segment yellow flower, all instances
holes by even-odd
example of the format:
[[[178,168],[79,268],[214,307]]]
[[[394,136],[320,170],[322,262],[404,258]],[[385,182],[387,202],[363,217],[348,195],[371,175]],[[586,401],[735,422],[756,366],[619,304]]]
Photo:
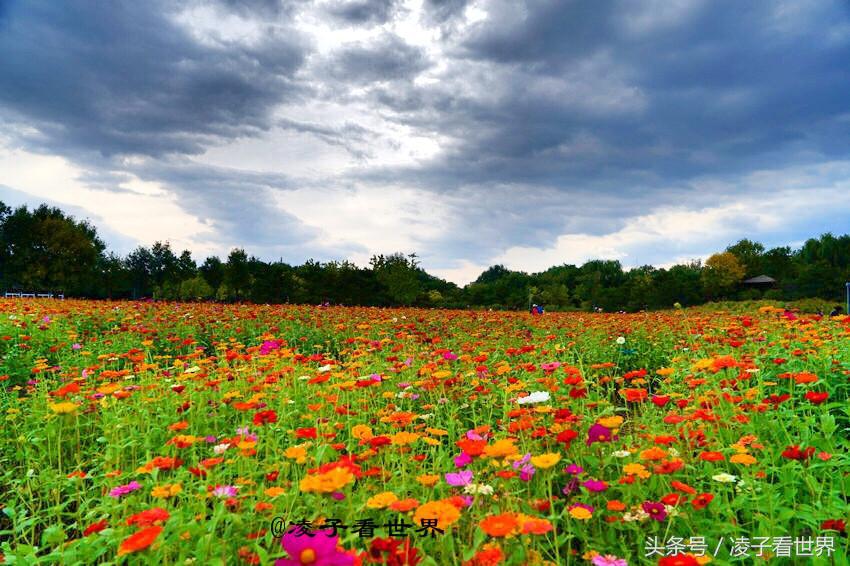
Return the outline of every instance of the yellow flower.
[[[380,493],[368,499],[366,503],[366,506],[371,509],[383,509],[398,501],[398,497],[393,493],[388,491]]]
[[[642,479],[645,479],[651,476],[651,474],[642,464],[634,463],[629,463],[624,466],[623,471],[628,475],[634,475]]]
[[[355,480],[354,476],[348,469],[340,467],[336,467],[323,474],[308,475],[302,479],[299,485],[301,491],[306,492],[328,493],[336,491]]]
[[[287,448],[284,452],[284,456],[290,459],[295,460],[297,464],[302,464],[306,462],[306,458],[307,454],[306,449],[303,445],[298,445]]]
[[[155,486],[152,490],[151,495],[155,498],[164,498],[166,499],[177,495],[182,492],[182,488],[181,484],[177,483],[175,484],[165,484],[161,486]]]
[[[426,432],[434,436],[444,436],[448,434],[448,431],[444,430],[445,429],[432,428],[428,427],[430,428],[426,428]]]
[[[353,438],[360,440],[369,440],[373,437],[373,433],[371,428],[366,425],[359,424],[352,427],[351,434]]]
[[[622,416],[612,416],[610,417],[600,418],[597,422],[603,426],[612,430],[617,429],[621,426],[624,420]]]
[[[757,463],[757,459],[748,454],[736,454],[730,457],[730,462],[736,464],[741,464],[747,466]]]
[[[548,453],[537,456],[531,457],[530,461],[532,465],[538,468],[542,469],[546,469],[551,467],[557,464],[561,460],[561,455],[557,453]]]
[[[394,445],[404,446],[405,445],[412,444],[420,438],[419,434],[402,431],[390,436],[391,442]]]
[[[282,495],[288,490],[277,486],[273,486],[266,489],[264,492],[267,497],[272,498]]]
[[[576,506],[569,510],[570,516],[578,520],[588,520],[592,517],[592,513],[587,509],[580,506]]]
[[[429,437],[422,437],[421,440],[427,444],[433,446],[440,446],[441,444],[439,440]]]
[[[435,485],[439,480],[441,476],[434,474],[423,474],[416,478],[419,483],[426,487],[431,487]]]
[[[497,441],[491,445],[485,446],[483,453],[484,457],[499,458],[507,458],[518,454],[518,450],[514,443],[514,441],[510,439],[503,439]]]
[[[57,414],[70,414],[75,412],[79,406],[72,402],[61,402],[59,403],[51,403],[49,406],[52,411]]]

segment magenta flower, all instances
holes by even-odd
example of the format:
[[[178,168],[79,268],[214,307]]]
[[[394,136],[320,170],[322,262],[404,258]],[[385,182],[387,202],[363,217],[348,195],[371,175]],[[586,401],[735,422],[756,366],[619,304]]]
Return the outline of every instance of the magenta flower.
[[[571,464],[564,469],[565,473],[567,473],[575,476],[579,475],[584,472],[583,468],[575,464]]]
[[[523,457],[515,461],[514,461],[512,465],[514,469],[518,469],[528,463],[531,457],[531,453],[526,453]]]
[[[458,359],[458,356],[452,352],[445,352],[442,358],[448,361],[454,361]]]
[[[588,437],[586,443],[589,446],[597,442],[608,442],[619,439],[617,435],[612,435],[611,429],[600,424],[597,423],[592,425],[588,431]]]
[[[535,470],[534,466],[530,464],[525,464],[520,471],[520,479],[526,482],[530,481],[536,470]]]
[[[593,566],[628,566],[626,559],[619,558],[613,555],[598,555],[593,557],[592,561]]]
[[[214,496],[222,498],[223,497],[234,497],[237,495],[238,487],[229,485],[222,486],[218,485],[220,486],[216,486],[212,493]]]
[[[445,473],[445,479],[448,485],[455,486],[455,487],[468,485],[472,480],[473,476],[473,472],[470,470],[464,470],[459,472],[453,473]]]
[[[268,341],[264,341],[260,348],[259,355],[268,355],[271,351],[276,350],[280,348],[280,343],[277,341],[272,341],[266,340]]]
[[[653,519],[660,522],[665,520],[667,516],[667,512],[664,505],[659,502],[653,502],[647,501],[642,504],[643,510]]]
[[[601,492],[606,490],[608,486],[605,482],[600,480],[591,479],[586,481],[581,484],[586,489],[591,492]]]
[[[355,558],[342,552],[337,548],[339,536],[329,529],[325,531],[320,530],[314,531],[315,537],[299,536],[295,533],[286,533],[281,540],[281,545],[289,557],[275,561],[275,566],[300,566],[306,564],[313,564],[317,566],[352,566]]]
[[[472,462],[471,456],[465,452],[462,451],[459,455],[454,458],[454,463],[456,467],[461,468],[466,466]]]
[[[141,488],[141,485],[135,481],[131,481],[130,483],[120,486],[113,488],[109,493],[110,496],[117,499],[130,493]]]

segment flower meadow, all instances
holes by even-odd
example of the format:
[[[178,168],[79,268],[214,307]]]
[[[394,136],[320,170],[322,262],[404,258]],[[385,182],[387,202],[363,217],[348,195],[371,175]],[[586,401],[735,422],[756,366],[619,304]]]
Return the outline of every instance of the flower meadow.
[[[791,314],[768,306],[684,309],[638,314],[506,312],[131,302],[0,300],[0,416],[0,562],[12,564],[127,563],[131,564],[424,565],[663,564],[848,563],[847,521],[850,517],[850,319]],[[803,558],[798,543],[790,557],[779,547],[754,542],[766,538],[830,542],[829,550]]]

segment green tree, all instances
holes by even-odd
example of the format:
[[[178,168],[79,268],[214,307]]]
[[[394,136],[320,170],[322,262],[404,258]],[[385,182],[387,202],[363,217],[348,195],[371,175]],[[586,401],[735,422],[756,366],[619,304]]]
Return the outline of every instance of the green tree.
[[[702,272],[702,279],[705,291],[713,298],[718,298],[724,296],[734,290],[737,285],[744,277],[746,273],[745,268],[734,254],[730,252],[715,253],[706,260],[705,266]]]
[[[409,305],[415,301],[421,290],[419,279],[417,275],[418,263],[415,254],[405,255],[401,253],[395,253],[388,256],[380,255],[372,257],[370,261],[371,268],[379,284],[384,288],[389,299],[393,304]]]

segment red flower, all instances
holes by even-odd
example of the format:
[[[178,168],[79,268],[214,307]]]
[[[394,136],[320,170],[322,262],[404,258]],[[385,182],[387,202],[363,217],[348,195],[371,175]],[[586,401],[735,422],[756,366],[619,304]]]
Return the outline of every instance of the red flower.
[[[136,525],[141,527],[153,525],[157,522],[165,522],[170,516],[168,512],[164,509],[158,507],[143,511],[128,518],[127,523],[128,526]]]
[[[705,508],[713,499],[715,495],[708,493],[702,493],[692,500],[691,504],[695,509],[700,510]]]
[[[816,450],[814,447],[808,447],[802,450],[796,444],[788,447],[782,452],[782,456],[788,459],[802,461],[809,460],[814,454]]]
[[[671,399],[668,395],[653,395],[651,399],[652,403],[659,407],[664,407]]]
[[[574,439],[578,437],[578,434],[575,430],[567,429],[557,434],[556,439],[557,442],[565,444],[566,447],[569,447],[571,443]]]
[[[144,550],[152,544],[163,530],[161,526],[151,526],[133,534],[123,541],[120,546],[118,552],[118,556],[125,554]]]
[[[94,523],[88,527],[83,531],[83,536],[86,537],[92,534],[100,532],[108,527],[108,523],[106,519],[104,519],[95,523]]]
[[[253,418],[253,424],[257,426],[273,423],[277,422],[277,415],[275,411],[271,410],[256,412]]]
[[[317,438],[317,429],[314,427],[307,428],[298,428],[295,432],[296,438],[315,439]]]
[[[842,519],[830,519],[823,522],[821,526],[822,530],[834,530],[842,533],[846,533],[846,522]]]
[[[813,404],[818,405],[826,401],[829,397],[829,392],[820,392],[808,391],[805,395],[805,399],[809,401]]]
[[[663,557],[659,559],[658,566],[700,566],[700,564],[696,558],[689,554],[681,554]]]

